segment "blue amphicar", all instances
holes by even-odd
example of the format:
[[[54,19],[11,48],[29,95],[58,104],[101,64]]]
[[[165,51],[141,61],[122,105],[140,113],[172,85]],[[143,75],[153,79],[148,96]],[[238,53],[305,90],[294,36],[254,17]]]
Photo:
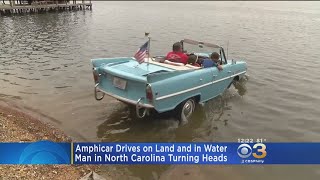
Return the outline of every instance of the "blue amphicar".
[[[180,40],[184,52],[189,56],[196,57],[197,63],[200,67],[188,64],[173,62],[165,59],[165,56],[147,57],[142,63],[133,57],[121,57],[92,59],[94,81],[95,85],[94,92],[96,100],[102,100],[105,94],[136,107],[136,113],[138,117],[143,118],[152,108],[159,113],[174,110],[178,119],[189,118],[194,111],[197,103],[203,103],[221,94],[232,85],[233,81],[238,81],[244,76],[247,71],[247,64],[242,60],[227,60],[224,49],[220,46],[209,43],[196,41],[188,39]],[[209,58],[213,51],[219,54],[219,61],[220,69],[216,66],[210,67],[203,67],[203,62]],[[187,50],[186,46],[196,47],[199,51],[191,50]]]

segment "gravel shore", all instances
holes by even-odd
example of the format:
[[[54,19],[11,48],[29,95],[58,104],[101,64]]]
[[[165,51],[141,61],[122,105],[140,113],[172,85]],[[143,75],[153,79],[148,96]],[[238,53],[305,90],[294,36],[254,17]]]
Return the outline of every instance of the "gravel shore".
[[[58,142],[70,142],[73,140],[59,130],[32,117],[31,116],[12,108],[3,106],[0,105],[0,142],[25,142],[43,140],[48,140]],[[76,165],[0,165],[0,179],[16,179],[33,180],[37,179],[48,180],[58,179],[73,180],[79,179],[88,173],[97,169],[98,169],[98,166],[81,165],[82,166]]]

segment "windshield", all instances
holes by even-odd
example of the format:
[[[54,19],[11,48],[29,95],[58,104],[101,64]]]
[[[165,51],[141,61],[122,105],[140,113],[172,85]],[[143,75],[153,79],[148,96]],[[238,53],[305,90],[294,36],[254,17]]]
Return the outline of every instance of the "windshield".
[[[208,47],[201,45],[195,45],[187,43],[184,43],[183,45],[183,49],[185,53],[190,54],[194,53],[194,54],[205,57],[209,57],[213,52],[217,52],[220,56],[220,61],[221,59],[220,48],[216,48]]]
[[[217,52],[220,56],[221,58],[221,52],[220,54],[221,47],[217,45],[211,43],[195,41],[190,39],[184,39],[183,41],[182,39],[183,45],[183,49],[185,53],[190,54],[194,53],[195,54],[202,56],[207,56],[207,57],[214,52]]]
[[[211,54],[213,52],[219,52],[219,48],[205,47],[207,46],[200,45],[196,45],[185,43],[183,45],[184,50],[183,48],[183,50],[187,53],[209,53]]]

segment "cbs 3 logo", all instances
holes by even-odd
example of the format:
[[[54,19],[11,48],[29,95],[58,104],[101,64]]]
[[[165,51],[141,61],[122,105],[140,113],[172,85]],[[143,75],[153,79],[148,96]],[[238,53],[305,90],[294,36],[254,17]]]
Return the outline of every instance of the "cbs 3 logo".
[[[266,145],[261,143],[257,143],[256,145],[255,143],[251,149],[251,146],[247,144],[243,144],[239,145],[238,150],[237,148],[237,152],[239,156],[239,157],[243,158],[247,158],[252,154],[254,158],[260,159],[265,158],[267,154],[266,147]],[[257,151],[253,153],[253,150]],[[257,152],[259,153],[256,153]]]

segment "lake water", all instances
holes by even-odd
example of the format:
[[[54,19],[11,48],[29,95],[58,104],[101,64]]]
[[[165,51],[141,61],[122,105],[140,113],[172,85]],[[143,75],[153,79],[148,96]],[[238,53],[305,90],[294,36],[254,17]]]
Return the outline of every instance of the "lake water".
[[[22,107],[47,117],[46,120],[65,131],[69,135],[80,141],[142,142],[235,141],[239,138],[264,138],[268,141],[280,142],[309,141],[320,142],[320,70],[320,32],[320,2],[93,2],[93,11],[82,11],[12,16],[0,17],[0,98],[17,101]],[[228,57],[236,59],[245,59],[248,64],[249,81],[243,84],[245,89],[240,89],[241,95],[233,87],[222,96],[216,98],[197,110],[191,120],[186,125],[179,125],[177,121],[169,117],[149,118],[141,120],[134,117],[125,105],[109,97],[99,102],[95,101],[93,95],[93,81],[90,58],[125,56],[133,56],[138,47],[145,43],[144,32],[151,32],[152,39],[151,52],[157,56],[169,52],[173,43],[184,38],[206,41],[226,46],[229,40]],[[173,172],[179,173],[197,168],[198,178],[220,178],[227,174],[236,179],[319,179],[320,174],[319,166],[161,166],[118,166],[119,169],[128,168],[132,175],[145,179],[151,179],[156,173],[158,177]],[[183,178],[192,177],[192,173],[188,175],[182,173]]]

